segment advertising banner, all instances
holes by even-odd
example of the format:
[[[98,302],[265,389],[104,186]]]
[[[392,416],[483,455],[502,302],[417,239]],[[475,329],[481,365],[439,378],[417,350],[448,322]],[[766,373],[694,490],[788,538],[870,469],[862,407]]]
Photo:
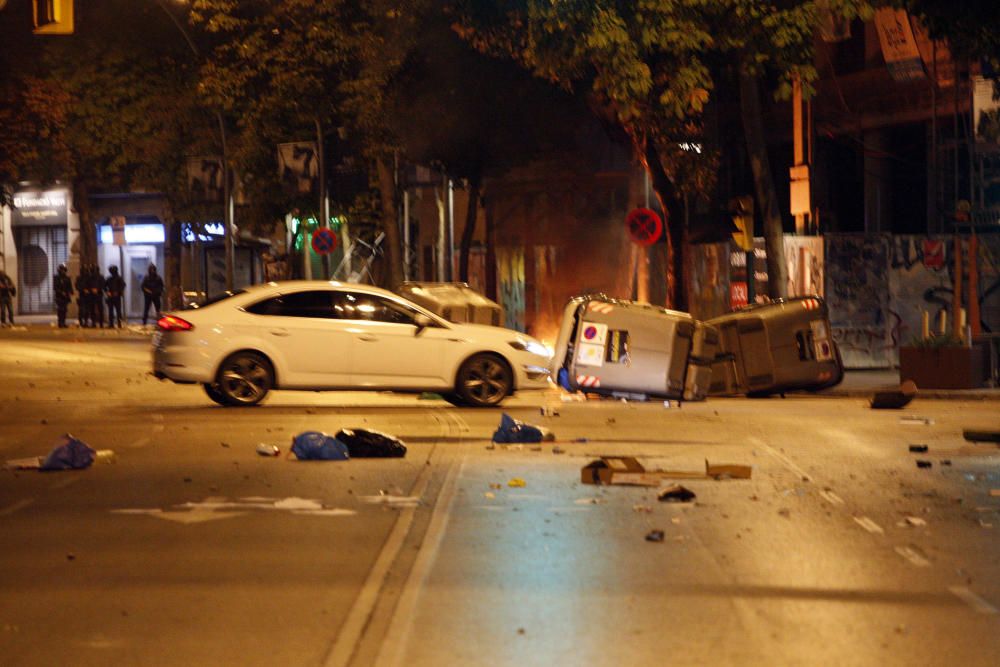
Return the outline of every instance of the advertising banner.
[[[12,226],[66,226],[68,219],[68,208],[69,192],[67,188],[43,190],[24,190],[15,192],[13,196],[12,221]]]

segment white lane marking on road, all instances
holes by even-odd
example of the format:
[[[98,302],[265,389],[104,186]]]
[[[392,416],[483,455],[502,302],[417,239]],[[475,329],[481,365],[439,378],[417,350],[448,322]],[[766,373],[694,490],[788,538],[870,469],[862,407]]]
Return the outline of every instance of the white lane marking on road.
[[[769,445],[765,443],[761,442],[761,446],[770,454],[780,461],[790,470],[799,476],[804,481],[813,481],[812,477],[803,469],[782,453]]]
[[[926,567],[930,566],[930,562],[910,547],[902,546],[895,547],[896,554],[897,553],[916,567]]]
[[[457,482],[464,468],[469,446],[463,446],[459,465],[453,465],[444,481],[440,495],[428,525],[423,543],[404,586],[389,626],[392,630],[381,646],[375,663],[379,665],[402,665],[405,651],[409,643],[420,595],[436,560],[444,534],[449,522],[458,484]]]
[[[853,517],[854,521],[868,532],[875,534],[884,534],[884,529],[871,519],[867,517]]]
[[[986,614],[998,614],[998,609],[965,586],[950,586],[948,590],[975,610],[976,612]]]
[[[0,510],[0,516],[8,516],[34,503],[34,499],[29,498],[16,502],[1,509]]]
[[[836,506],[840,506],[844,504],[844,500],[841,498],[834,492],[830,490],[826,489],[819,491],[819,495],[825,500],[831,504]]]
[[[416,511],[416,506],[403,507],[397,520],[363,584],[360,592],[350,610],[324,663],[325,667],[340,667],[348,665],[355,649],[364,632],[377,601],[390,568],[395,561],[412,525]],[[423,497],[429,482],[433,466],[425,465],[421,470],[409,495]]]

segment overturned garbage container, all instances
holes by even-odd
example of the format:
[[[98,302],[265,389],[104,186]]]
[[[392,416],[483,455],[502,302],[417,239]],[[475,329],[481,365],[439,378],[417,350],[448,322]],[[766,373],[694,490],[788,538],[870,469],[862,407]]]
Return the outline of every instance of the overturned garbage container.
[[[423,282],[407,281],[402,284],[396,292],[449,321],[460,323],[472,323],[496,326],[501,326],[503,321],[503,313],[500,305],[475,291],[465,282]]]
[[[718,334],[714,327],[698,322],[690,314],[642,303],[610,298],[604,295],[588,295],[572,298],[565,307],[553,359],[552,373],[566,390],[627,398],[656,398],[701,400],[707,392],[711,361],[715,356]]]
[[[735,394],[764,395],[793,390],[818,390],[838,385],[842,379],[844,372],[841,356],[833,339],[827,306],[821,297],[813,296],[785,299],[766,304],[754,304],[706,322],[717,328],[720,334],[719,351],[712,365],[710,395],[730,395]]]

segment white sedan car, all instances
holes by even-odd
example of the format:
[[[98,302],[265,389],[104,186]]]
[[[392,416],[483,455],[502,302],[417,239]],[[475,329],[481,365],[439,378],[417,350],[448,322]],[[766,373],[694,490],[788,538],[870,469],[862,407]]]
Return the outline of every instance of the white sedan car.
[[[248,406],[260,402],[271,389],[438,391],[453,403],[479,407],[495,406],[516,390],[547,387],[551,352],[537,340],[516,331],[498,327],[449,322],[392,292],[371,286],[321,281],[287,281],[250,287],[198,307],[163,315],[153,339],[153,375],[180,383],[201,383],[210,398],[223,405]]]

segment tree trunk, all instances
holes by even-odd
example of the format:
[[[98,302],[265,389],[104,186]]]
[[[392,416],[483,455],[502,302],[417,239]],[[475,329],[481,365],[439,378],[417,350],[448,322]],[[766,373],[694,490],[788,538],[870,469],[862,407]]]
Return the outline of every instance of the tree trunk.
[[[486,291],[485,296],[490,299],[499,303],[500,302],[497,284],[497,274],[495,240],[494,223],[491,209],[487,204],[489,203],[484,200],[486,249],[485,286]]]
[[[764,220],[765,247],[767,256],[768,284],[769,295],[772,299],[783,298],[787,295],[787,266],[784,254],[782,221],[764,137],[762,112],[756,78],[745,71],[740,72],[741,113],[750,161],[753,174],[758,205]],[[753,280],[752,267],[748,267],[748,280]]]
[[[72,183],[72,189],[73,207],[79,216],[80,234],[79,238],[80,258],[81,265],[97,264],[96,230],[92,221],[89,203],[89,193],[85,182],[81,179],[75,179]]]
[[[686,245],[686,232],[683,220],[668,205],[668,201],[676,207],[676,191],[660,160],[658,152],[650,139],[646,139],[644,149],[645,163],[651,179],[651,183],[661,207],[667,243],[666,255],[667,273],[667,293],[668,301],[665,305],[676,310],[687,311],[686,282],[683,259]]]
[[[165,307],[169,309],[178,309],[183,307],[183,286],[181,280],[181,255],[182,247],[181,224],[173,215],[172,211],[167,213],[168,218],[164,222],[166,233],[164,274],[166,302]]]
[[[386,287],[390,289],[397,289],[403,283],[402,256],[402,247],[397,218],[396,191],[392,164],[386,160],[380,159],[377,164],[382,214],[382,230],[386,236],[383,244],[386,266],[385,277]]]
[[[468,283],[469,279],[469,257],[472,243],[475,233],[478,209],[478,202],[480,191],[479,177],[473,177],[468,180],[468,200],[465,223],[462,234],[460,250],[459,281]]]

